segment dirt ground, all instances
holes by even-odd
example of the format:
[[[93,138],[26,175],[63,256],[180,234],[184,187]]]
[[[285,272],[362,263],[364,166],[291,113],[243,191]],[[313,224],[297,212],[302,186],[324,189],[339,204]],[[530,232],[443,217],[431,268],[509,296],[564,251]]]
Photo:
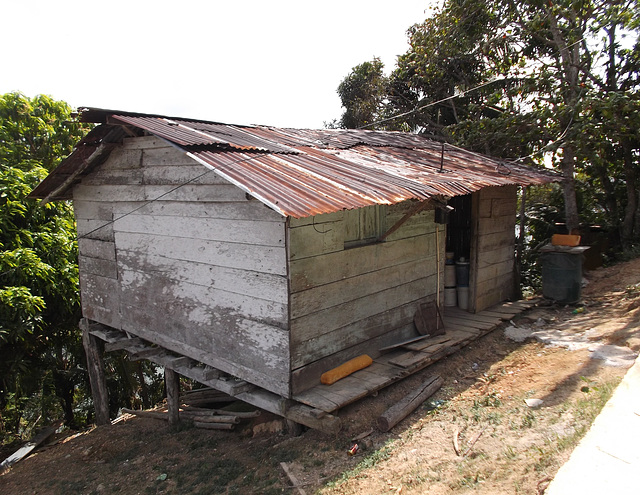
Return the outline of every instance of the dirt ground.
[[[186,425],[172,432],[162,420],[133,417],[110,426],[88,430],[78,434],[61,431],[54,444],[42,448],[0,477],[0,494],[186,494],[235,493],[408,494],[454,494],[471,492],[497,494],[541,494],[571,452],[626,371],[640,345],[640,259],[585,274],[590,283],[583,289],[583,312],[574,313],[576,306],[541,305],[520,315],[457,353],[394,385],[339,412],[345,428],[335,436],[308,430],[295,438],[280,431],[283,422],[267,413],[231,432],[203,430]],[[442,389],[387,434],[376,430],[376,417],[432,375],[439,375],[445,380]],[[359,450],[352,456],[347,451],[357,442]],[[283,462],[297,484],[285,473]],[[519,336],[518,343],[505,335]]]

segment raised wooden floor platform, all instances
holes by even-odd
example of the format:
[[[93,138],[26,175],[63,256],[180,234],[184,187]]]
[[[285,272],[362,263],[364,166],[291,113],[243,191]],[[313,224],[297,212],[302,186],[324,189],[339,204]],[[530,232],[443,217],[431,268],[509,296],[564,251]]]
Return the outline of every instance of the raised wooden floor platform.
[[[458,308],[444,308],[443,318],[446,334],[406,344],[375,359],[372,365],[349,376],[329,386],[320,384],[293,397],[295,401],[325,412],[330,413],[371,394],[455,352],[459,349],[489,332],[504,321],[507,321],[523,311],[535,305],[536,301],[519,301],[499,304],[487,310],[473,314]]]
[[[257,407],[310,427],[335,434],[341,427],[340,419],[331,413],[394,383],[455,352],[462,347],[484,335],[504,321],[535,305],[537,301],[520,301],[499,304],[487,310],[474,314],[455,308],[445,308],[443,317],[446,333],[442,335],[399,344],[375,360],[372,365],[349,376],[329,386],[320,384],[295,396],[290,400],[246,382],[235,378],[188,357],[177,354],[116,329],[85,320],[87,333],[103,341],[105,351],[126,350],[132,359],[147,359],[157,364]]]

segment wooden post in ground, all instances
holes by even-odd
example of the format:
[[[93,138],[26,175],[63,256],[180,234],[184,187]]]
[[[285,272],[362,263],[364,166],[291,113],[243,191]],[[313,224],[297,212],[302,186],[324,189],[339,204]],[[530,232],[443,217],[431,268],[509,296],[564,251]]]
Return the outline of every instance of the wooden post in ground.
[[[177,373],[172,369],[165,367],[164,372],[167,401],[168,413],[168,421],[170,426],[174,426],[178,424],[180,420],[179,416],[180,396],[179,378]]]
[[[104,343],[99,339],[89,333],[89,321],[84,317],[80,322],[83,344],[87,360],[87,367],[89,375],[96,418],[96,423],[98,426],[110,424],[109,411],[109,404],[107,384],[104,369],[103,353]]]

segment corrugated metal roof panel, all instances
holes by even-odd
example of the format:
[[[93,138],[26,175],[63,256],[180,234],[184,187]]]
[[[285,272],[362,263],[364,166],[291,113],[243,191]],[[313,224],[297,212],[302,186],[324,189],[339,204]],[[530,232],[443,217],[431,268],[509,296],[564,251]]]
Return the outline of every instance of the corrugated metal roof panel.
[[[507,163],[411,134],[381,131],[329,129],[316,130],[242,126],[91,109],[92,118],[102,119],[104,128],[114,129],[113,124],[134,126],[175,144],[194,158],[285,216],[303,217],[378,204],[392,204],[411,199],[424,200],[437,196],[454,196],[467,194],[489,186],[542,184],[561,180],[558,176],[547,171]],[[85,152],[79,149],[38,187],[38,194],[55,191],[54,185],[63,183],[57,175],[65,176],[85,158]]]
[[[112,115],[111,120],[134,126],[145,130],[155,135],[180,146],[203,146],[228,147],[243,150],[250,150],[277,153],[296,153],[294,149],[252,134],[241,128],[227,125],[194,121],[163,118],[125,115]]]

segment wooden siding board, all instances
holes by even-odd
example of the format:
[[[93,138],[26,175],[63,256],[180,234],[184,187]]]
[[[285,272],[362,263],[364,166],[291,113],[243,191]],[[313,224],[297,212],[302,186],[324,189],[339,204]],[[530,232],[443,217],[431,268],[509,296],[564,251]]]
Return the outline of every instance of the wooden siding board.
[[[78,258],[79,266],[79,270],[86,274],[96,275],[107,278],[117,279],[117,266],[115,260],[108,260],[97,258],[88,257],[81,254]]]
[[[109,156],[92,174],[101,174],[108,171],[110,172],[130,170],[140,169],[142,166],[142,150],[138,149],[130,149],[123,146],[114,148],[110,153]]]
[[[290,261],[291,281],[291,289],[293,293],[378,270],[385,267],[393,266],[431,256],[435,256],[435,243],[432,236],[424,235],[403,240],[386,242],[369,245],[328,254],[323,256]]]
[[[87,257],[96,258],[108,261],[116,261],[115,247],[115,243],[113,242],[99,240],[86,238],[80,238],[78,241],[79,250],[80,254]]]
[[[74,200],[90,200],[108,202],[137,201],[176,201],[195,202],[206,201],[210,202],[217,201],[246,201],[245,193],[235,186],[231,184],[201,185],[193,184],[179,185],[113,185],[109,184],[97,185],[79,184],[74,189]]]
[[[291,318],[294,319],[329,308],[382,291],[386,288],[398,286],[404,283],[409,283],[433,274],[435,270],[435,258],[416,260],[384,268],[374,272],[367,273],[291,294]]]
[[[285,332],[277,329],[261,326],[254,322],[245,322],[233,329],[226,328],[224,332],[215,332],[190,326],[188,330],[188,338],[174,332],[176,323],[166,333],[167,317],[162,313],[151,314],[143,308],[123,304],[123,330],[178,353],[189,357],[252,383],[284,397],[289,397],[289,387],[288,356],[285,343]],[[279,354],[272,354],[265,352],[259,352],[260,348],[249,344],[257,339],[264,340],[267,336],[284,344],[277,347],[285,351]],[[238,355],[238,348],[243,351]]]
[[[116,328],[120,328],[120,300],[119,281],[115,279],[102,277],[91,274],[80,272],[81,304],[82,312],[85,317]]]
[[[344,237],[343,222],[339,221],[337,222],[328,222],[318,225],[319,224],[306,225],[294,228],[290,228],[290,259],[293,260],[311,257],[334,252],[341,252],[344,248]]]
[[[139,271],[147,273],[161,273],[173,282],[188,283],[206,288],[211,288],[223,290],[246,297],[275,302],[281,305],[287,304],[287,280],[285,276],[206,264],[201,262],[180,260],[170,257],[171,252],[164,256],[154,255],[132,251],[120,250],[120,257],[125,260],[134,258]]]
[[[113,242],[114,238],[113,221],[98,220],[76,219],[76,227],[79,238],[86,238],[108,242]]]
[[[236,268],[250,271],[280,275],[286,276],[284,247],[264,247],[246,244],[234,244],[222,242],[193,239],[188,241],[184,239],[145,234],[123,233],[118,236],[117,247],[125,251],[135,251],[160,256],[170,253],[173,258],[180,260],[197,262],[229,268]]]
[[[427,296],[435,293],[435,277],[431,276],[389,288],[356,300],[346,302],[338,307],[334,307],[301,317],[291,321],[292,343],[296,346],[308,346],[310,341],[323,335],[382,313],[395,310],[405,303],[416,302]],[[365,328],[360,338],[366,338],[367,330]]]
[[[179,238],[186,240],[194,239],[266,246],[284,247],[284,222],[277,223],[249,220],[199,218],[187,217],[187,208],[183,217],[173,216],[160,216],[135,213],[116,219],[114,227],[119,233],[134,233]]]
[[[374,314],[367,317],[360,318],[342,327],[336,328],[329,331],[314,329],[317,334],[304,339],[299,339],[292,321],[292,335],[291,339],[295,350],[292,354],[292,369],[296,369],[362,343],[365,343],[400,328],[410,327],[415,333],[413,322],[415,313],[420,303],[425,301],[427,297],[423,295],[422,297]],[[379,347],[372,345],[364,352],[377,356]]]
[[[259,202],[243,200],[236,202],[186,202],[164,200],[160,202],[136,203],[124,202],[113,204],[113,211],[116,218],[125,214],[130,214],[135,210],[135,214],[156,216],[200,218],[232,220],[248,220],[266,222],[275,222],[280,223],[284,221],[283,216]]]
[[[190,307],[194,318],[203,317],[202,324],[212,323],[229,318],[244,317],[286,329],[288,319],[287,305],[255,297],[249,298],[244,295],[222,289],[193,284],[189,281],[177,281],[171,275],[139,270],[137,257],[131,257],[119,252],[118,263],[122,297],[141,307],[146,305],[157,310],[166,306],[178,308],[174,318],[184,317],[182,305]]]

